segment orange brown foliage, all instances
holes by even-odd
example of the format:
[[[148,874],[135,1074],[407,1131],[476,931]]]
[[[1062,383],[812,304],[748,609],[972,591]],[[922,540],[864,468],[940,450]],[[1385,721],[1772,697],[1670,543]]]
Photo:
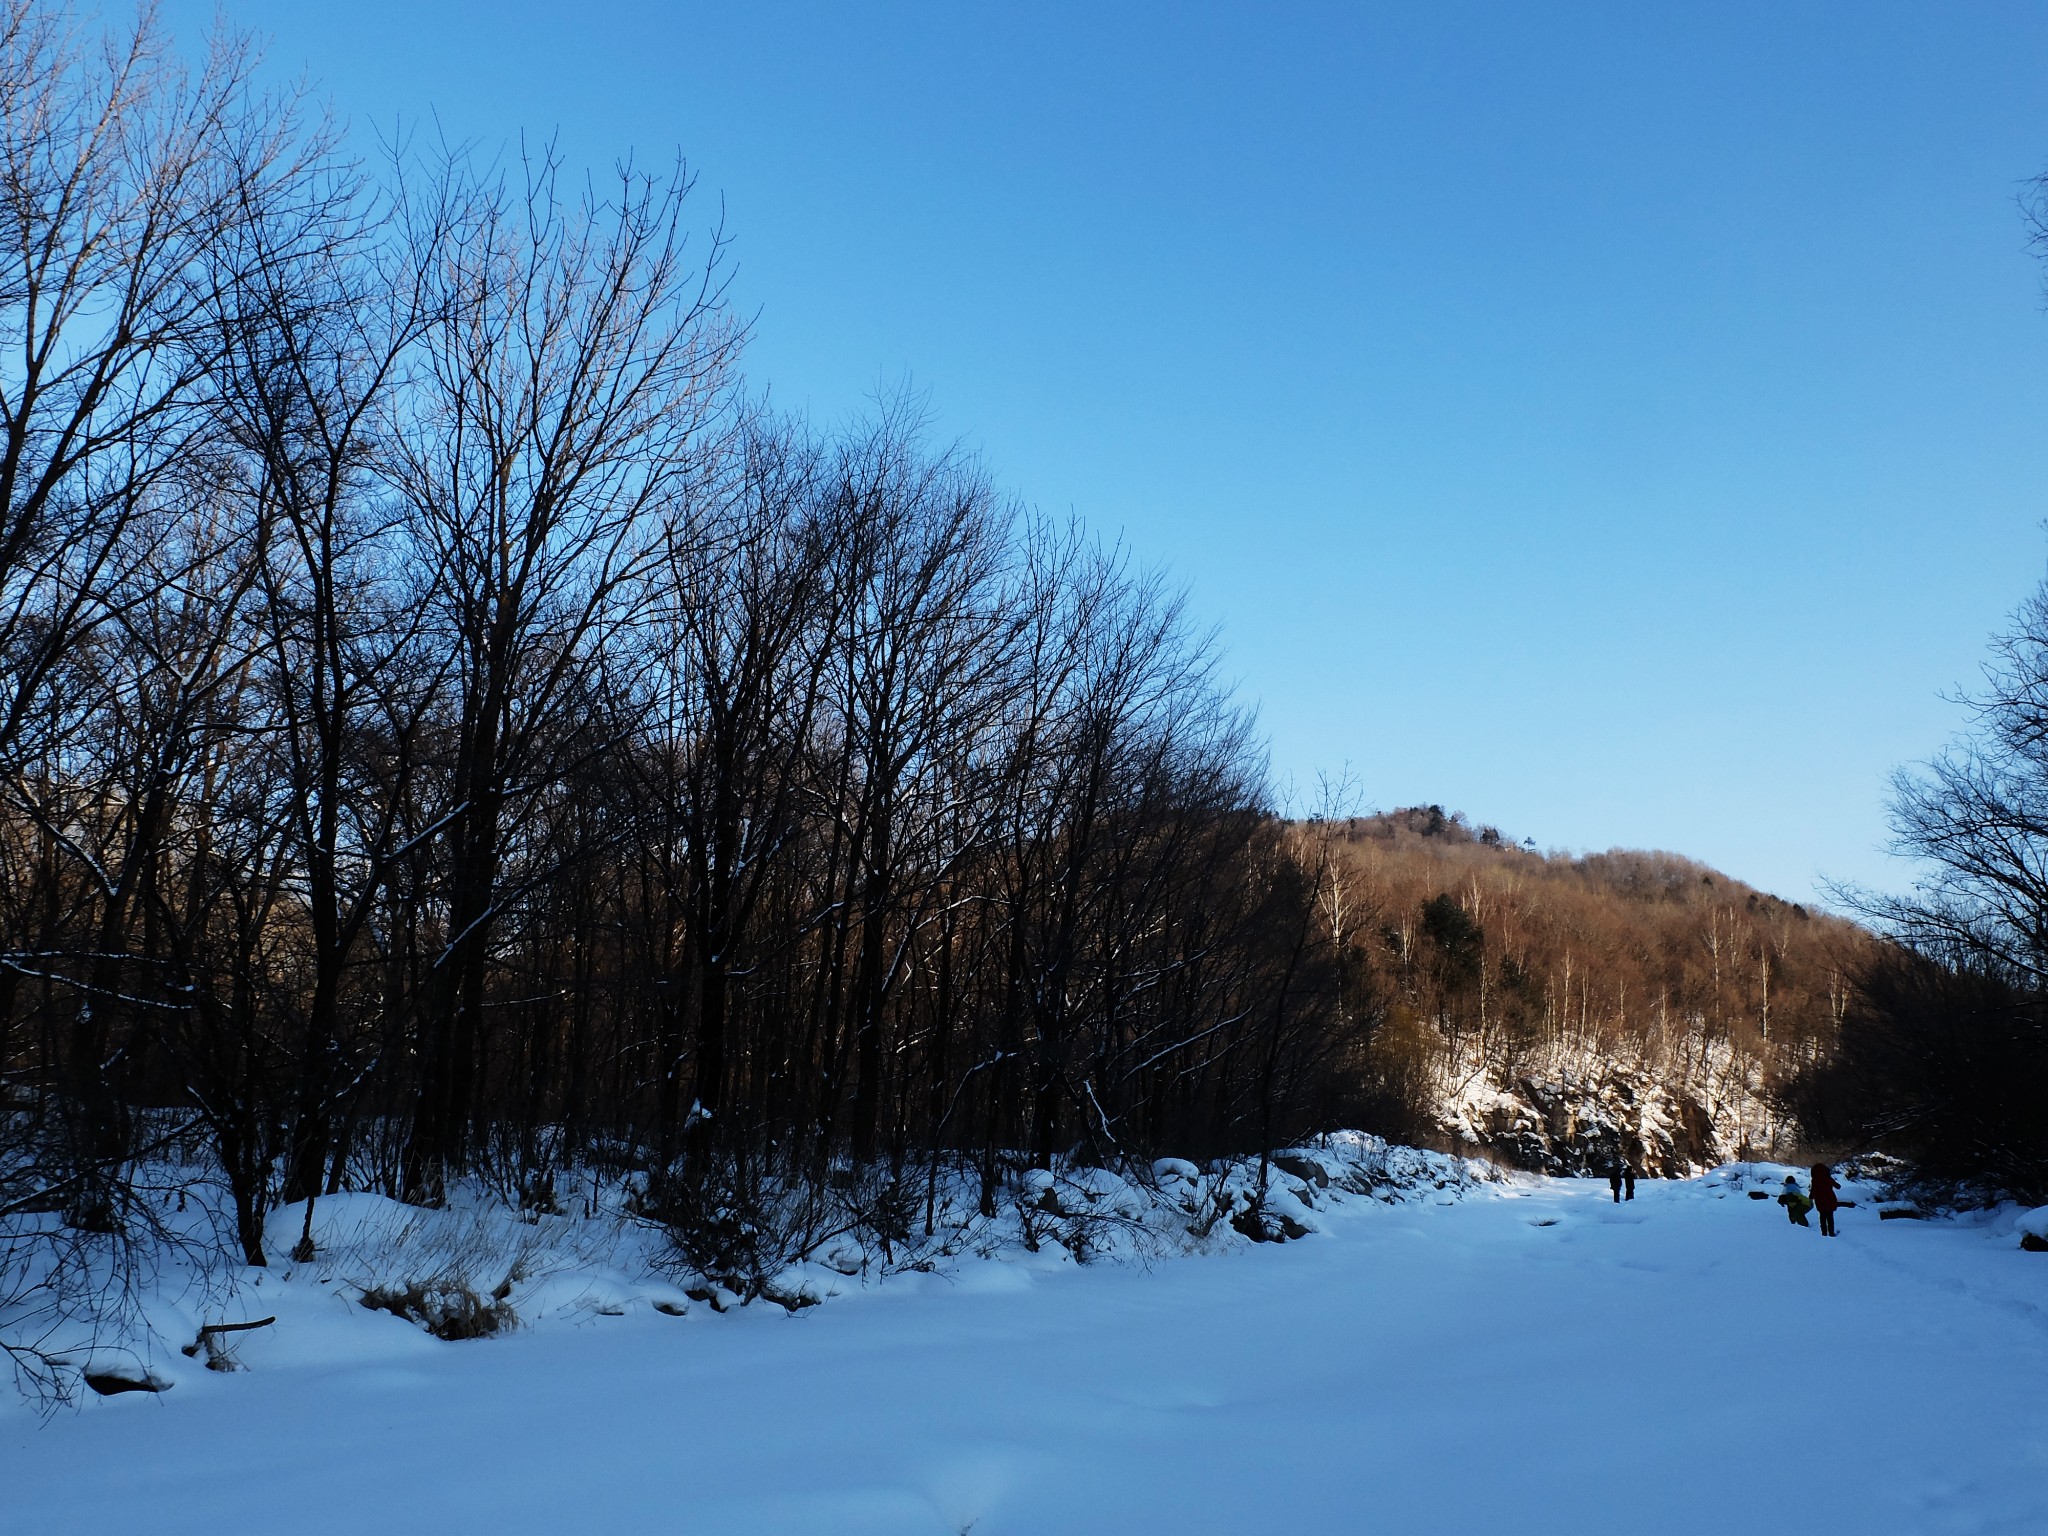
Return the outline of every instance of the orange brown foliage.
[[[1597,854],[1540,853],[1437,807],[1414,807],[1329,825],[1335,857],[1329,908],[1334,937],[1363,956],[1384,1013],[1365,1068],[1383,1084],[1397,1083],[1420,1115],[1476,1069],[1504,1088],[1524,1076],[1625,1067],[1686,1088],[1716,1112],[1769,1097],[1772,1087],[1832,1048],[1859,960],[1877,942],[1867,930],[1833,915],[1772,896],[1678,854],[1617,849]]]

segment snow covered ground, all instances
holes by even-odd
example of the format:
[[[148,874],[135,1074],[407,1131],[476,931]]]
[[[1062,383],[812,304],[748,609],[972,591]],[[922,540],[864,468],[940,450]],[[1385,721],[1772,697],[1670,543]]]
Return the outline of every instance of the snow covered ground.
[[[222,1532],[257,1526],[303,1533],[801,1533],[805,1536],[1353,1532],[2041,1532],[2048,1522],[2048,1255],[2020,1251],[2016,1215],[1880,1223],[1869,1204],[1843,1213],[1838,1241],[1795,1226],[1722,1176],[1640,1186],[1634,1204],[1613,1206],[1603,1183],[1521,1180],[1392,1206],[1363,1198],[1317,1212],[1323,1231],[1305,1240],[1151,1264],[967,1261],[950,1276],[909,1274],[789,1315],[771,1305],[670,1317],[647,1307],[458,1344],[332,1296],[335,1325],[248,1335],[244,1373],[185,1372],[166,1394],[124,1393],[42,1422],[20,1410],[0,1419],[0,1529]]]

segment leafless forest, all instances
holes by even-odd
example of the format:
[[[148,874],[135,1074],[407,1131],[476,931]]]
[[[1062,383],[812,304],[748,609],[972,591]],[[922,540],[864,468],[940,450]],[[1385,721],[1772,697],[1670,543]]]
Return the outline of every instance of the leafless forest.
[[[172,1146],[206,1159],[230,1193],[240,1259],[261,1264],[266,1209],[347,1187],[433,1204],[460,1177],[545,1209],[565,1164],[638,1174],[645,1205],[708,1242],[743,1241],[745,1194],[765,1182],[846,1189],[876,1224],[910,1224],[943,1163],[996,1199],[1008,1158],[1272,1145],[1328,1111],[1336,1062],[1375,1017],[1345,1004],[1318,907],[1315,844],[1268,809],[1259,747],[1176,594],[1121,550],[1011,503],[968,456],[931,444],[907,404],[829,432],[775,415],[739,372],[744,329],[724,301],[725,246],[682,170],[583,182],[541,152],[499,163],[407,144],[367,167],[303,101],[266,93],[232,40],[186,64],[150,24],[114,37],[74,31],[53,7],[14,0],[0,44],[0,926],[1,1214],[50,1213],[34,1243],[132,1231],[151,1209],[131,1171]]]

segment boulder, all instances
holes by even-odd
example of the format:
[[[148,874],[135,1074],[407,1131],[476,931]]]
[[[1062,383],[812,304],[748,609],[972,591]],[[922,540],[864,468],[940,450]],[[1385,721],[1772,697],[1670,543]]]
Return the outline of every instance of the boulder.
[[[1268,1207],[1251,1206],[1231,1217],[1231,1226],[1255,1242],[1281,1242],[1310,1236],[1310,1230],[1285,1213]]]
[[[168,1390],[174,1384],[167,1378],[140,1365],[109,1365],[97,1363],[82,1373],[85,1384],[98,1395],[107,1396],[136,1391],[159,1393]]]
[[[1302,1152],[1290,1151],[1276,1154],[1272,1159],[1273,1165],[1286,1173],[1319,1189],[1328,1189],[1330,1181],[1329,1173],[1319,1161]]]

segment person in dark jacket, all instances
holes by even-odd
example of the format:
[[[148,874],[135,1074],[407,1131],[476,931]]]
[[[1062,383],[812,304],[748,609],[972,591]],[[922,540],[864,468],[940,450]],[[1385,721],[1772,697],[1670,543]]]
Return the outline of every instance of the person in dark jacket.
[[[1829,1166],[1824,1163],[1816,1163],[1811,1170],[1810,1196],[1819,1217],[1821,1234],[1826,1237],[1836,1236],[1835,1212],[1840,1202],[1838,1189]]]
[[[1636,1178],[1636,1173],[1631,1162],[1625,1160],[1622,1166],[1622,1175],[1624,1187],[1624,1199],[1633,1201]]]
[[[1622,1199],[1623,1171],[1623,1163],[1618,1159],[1610,1165],[1609,1182],[1614,1203],[1620,1203]]]

